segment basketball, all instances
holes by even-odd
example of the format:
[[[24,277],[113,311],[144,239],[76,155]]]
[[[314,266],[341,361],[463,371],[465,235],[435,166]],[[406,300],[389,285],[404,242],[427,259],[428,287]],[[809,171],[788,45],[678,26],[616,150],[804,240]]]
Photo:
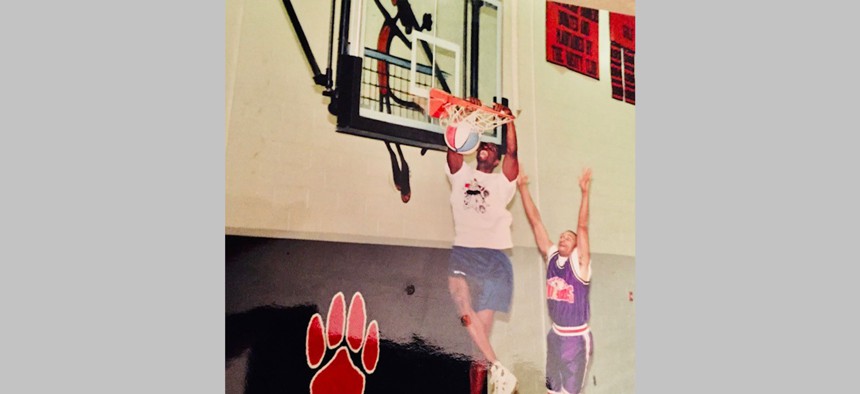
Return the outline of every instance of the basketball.
[[[480,143],[480,134],[478,129],[465,122],[454,125],[449,125],[446,130],[445,137],[445,142],[450,149],[461,154],[470,154],[476,151]]]

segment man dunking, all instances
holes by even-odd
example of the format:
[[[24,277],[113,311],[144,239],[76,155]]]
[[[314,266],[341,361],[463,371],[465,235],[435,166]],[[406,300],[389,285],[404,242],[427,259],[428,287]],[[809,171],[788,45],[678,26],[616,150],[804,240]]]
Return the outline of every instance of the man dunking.
[[[449,149],[447,153],[447,174],[452,187],[450,199],[455,225],[455,237],[449,261],[449,289],[463,325],[483,357],[474,361],[470,370],[470,385],[472,394],[480,394],[485,383],[488,362],[490,366],[490,379],[494,384],[496,392],[510,393],[515,389],[517,380],[511,372],[501,365],[489,341],[495,311],[506,312],[510,310],[513,288],[513,270],[510,260],[503,250],[513,246],[510,228],[513,215],[506,209],[516,192],[516,181],[519,171],[515,125],[508,123],[506,135],[506,156],[503,161],[501,174],[493,172],[500,162],[499,148],[493,144],[482,142],[477,151],[477,169],[464,164],[463,155]],[[511,110],[496,102],[494,109],[511,115]],[[473,303],[470,286],[478,293]],[[469,99],[476,104],[481,104],[475,99]]]

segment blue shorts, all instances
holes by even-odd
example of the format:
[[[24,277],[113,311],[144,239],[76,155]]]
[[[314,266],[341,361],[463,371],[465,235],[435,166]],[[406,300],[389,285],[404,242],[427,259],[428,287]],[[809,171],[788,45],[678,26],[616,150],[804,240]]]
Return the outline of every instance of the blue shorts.
[[[453,246],[449,261],[449,275],[465,277],[472,293],[472,304],[474,311],[489,310],[504,312],[509,312],[512,299],[513,285],[513,272],[512,265],[507,255],[500,250],[481,248],[472,248],[457,246]]]

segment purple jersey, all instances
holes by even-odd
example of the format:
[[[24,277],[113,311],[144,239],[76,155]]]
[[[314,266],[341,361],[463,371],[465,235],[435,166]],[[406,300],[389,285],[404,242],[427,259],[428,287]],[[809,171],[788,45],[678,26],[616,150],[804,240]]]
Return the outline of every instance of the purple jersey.
[[[578,264],[578,252],[575,248],[569,260],[559,267],[558,262],[560,257],[557,249],[554,245],[550,250],[549,260],[547,270],[547,301],[550,319],[558,326],[573,327],[587,324],[590,316],[589,297],[589,282],[581,279],[573,269],[572,264]]]

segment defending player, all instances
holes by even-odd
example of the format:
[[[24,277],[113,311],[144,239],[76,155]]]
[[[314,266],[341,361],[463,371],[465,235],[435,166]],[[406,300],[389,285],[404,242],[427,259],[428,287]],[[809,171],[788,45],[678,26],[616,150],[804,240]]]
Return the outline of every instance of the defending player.
[[[529,193],[527,175],[521,174],[517,182],[524,208],[533,231],[536,243],[547,264],[546,288],[547,303],[552,325],[547,337],[547,348],[546,385],[549,393],[559,393],[580,394],[584,388],[585,378],[593,351],[593,340],[588,323],[590,315],[589,294],[591,276],[588,228],[589,213],[589,190],[592,170],[586,168],[580,177],[579,184],[582,194],[577,228],[577,232],[567,230],[561,234],[558,245],[553,245],[542,222],[540,214]]]

